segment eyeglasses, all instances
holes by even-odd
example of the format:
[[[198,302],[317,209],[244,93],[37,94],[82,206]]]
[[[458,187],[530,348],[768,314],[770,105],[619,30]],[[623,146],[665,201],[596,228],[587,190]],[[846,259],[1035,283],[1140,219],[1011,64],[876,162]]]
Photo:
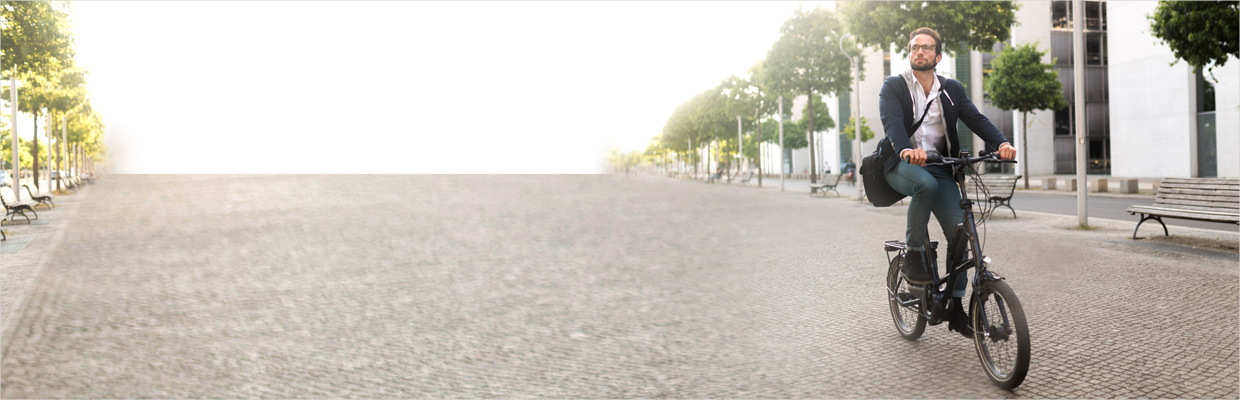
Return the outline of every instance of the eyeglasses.
[[[930,52],[935,49],[935,45],[910,45],[909,49],[911,53],[917,53],[919,50],[923,52]]]

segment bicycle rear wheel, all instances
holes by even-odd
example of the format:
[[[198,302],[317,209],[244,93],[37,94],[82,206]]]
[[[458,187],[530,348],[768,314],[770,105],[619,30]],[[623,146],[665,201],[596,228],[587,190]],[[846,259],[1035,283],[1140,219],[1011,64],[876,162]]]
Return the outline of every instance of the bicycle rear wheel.
[[[926,319],[924,313],[924,306],[919,298],[909,290],[909,285],[900,272],[904,257],[898,256],[891,260],[887,280],[887,288],[892,317],[899,334],[907,340],[916,340],[923,334],[926,324]]]
[[[1030,341],[1026,319],[1019,301],[1010,287],[1003,281],[983,281],[970,306],[970,314],[974,330],[974,339],[979,358],[987,374],[994,384],[1004,389],[1010,390],[1019,386],[1027,375],[1030,359]]]

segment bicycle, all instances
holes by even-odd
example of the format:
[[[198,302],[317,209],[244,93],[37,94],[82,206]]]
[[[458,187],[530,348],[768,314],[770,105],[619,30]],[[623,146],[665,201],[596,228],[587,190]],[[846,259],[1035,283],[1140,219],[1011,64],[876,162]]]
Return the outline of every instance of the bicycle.
[[[1030,359],[1030,346],[1027,322],[1019,301],[1014,292],[1002,277],[989,270],[993,265],[991,258],[983,255],[983,247],[977,231],[978,225],[983,225],[989,213],[985,210],[987,203],[979,205],[982,210],[976,213],[981,218],[975,218],[974,204],[969,198],[966,176],[973,180],[972,190],[979,193],[975,198],[989,198],[977,172],[971,165],[979,162],[1000,163],[1015,163],[1015,160],[1002,160],[994,153],[979,152],[979,157],[969,158],[967,150],[962,150],[962,158],[934,157],[928,160],[926,166],[941,165],[949,167],[961,193],[960,207],[964,210],[964,221],[956,226],[954,236],[948,247],[947,275],[940,278],[937,266],[937,242],[931,241],[924,252],[933,278],[933,284],[923,286],[907,284],[900,272],[904,257],[906,243],[899,241],[885,241],[884,246],[889,264],[887,287],[892,316],[899,334],[907,340],[916,340],[923,334],[926,325],[938,325],[947,318],[946,306],[951,297],[947,295],[955,286],[957,279],[968,277],[967,269],[976,268],[972,281],[968,315],[978,356],[990,380],[999,387],[1010,390],[1019,386],[1027,375]]]

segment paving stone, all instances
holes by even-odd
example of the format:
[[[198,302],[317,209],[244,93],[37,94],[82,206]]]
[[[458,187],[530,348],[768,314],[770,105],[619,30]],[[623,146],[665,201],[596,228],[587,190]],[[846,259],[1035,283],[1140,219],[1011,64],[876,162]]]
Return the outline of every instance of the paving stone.
[[[254,398],[490,398],[1016,398],[1237,398],[1240,289],[1236,261],[1166,252],[1110,242],[1126,234],[1129,225],[1074,231],[1075,219],[1035,214],[987,223],[985,250],[1019,296],[1030,322],[1034,366],[1024,385],[1011,393],[993,387],[982,372],[972,343],[940,324],[912,343],[894,331],[886,301],[884,240],[899,239],[905,222],[900,210],[874,208],[844,199],[815,199],[776,191],[645,177],[630,179],[593,176],[350,175],[210,176],[115,175],[99,181],[69,220],[63,213],[56,222],[73,227],[30,286],[0,363],[0,398]]]

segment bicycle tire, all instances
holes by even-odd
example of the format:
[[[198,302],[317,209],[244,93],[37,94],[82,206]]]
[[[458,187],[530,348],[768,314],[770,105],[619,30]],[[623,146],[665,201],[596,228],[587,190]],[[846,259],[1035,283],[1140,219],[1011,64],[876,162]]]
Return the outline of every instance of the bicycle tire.
[[[912,306],[902,306],[900,296],[907,300],[915,297],[908,289],[908,284],[901,274],[900,270],[903,262],[903,256],[897,256],[890,262],[887,280],[888,295],[893,321],[899,334],[905,339],[911,341],[916,340],[925,332],[926,320],[924,313],[925,305],[919,300]]]
[[[1019,386],[1027,376],[1030,360],[1030,342],[1027,323],[1023,309],[1013,290],[1004,281],[995,280],[982,282],[978,291],[970,303],[970,314],[974,332],[974,339],[980,362],[992,383],[1006,390],[1011,390]]]

